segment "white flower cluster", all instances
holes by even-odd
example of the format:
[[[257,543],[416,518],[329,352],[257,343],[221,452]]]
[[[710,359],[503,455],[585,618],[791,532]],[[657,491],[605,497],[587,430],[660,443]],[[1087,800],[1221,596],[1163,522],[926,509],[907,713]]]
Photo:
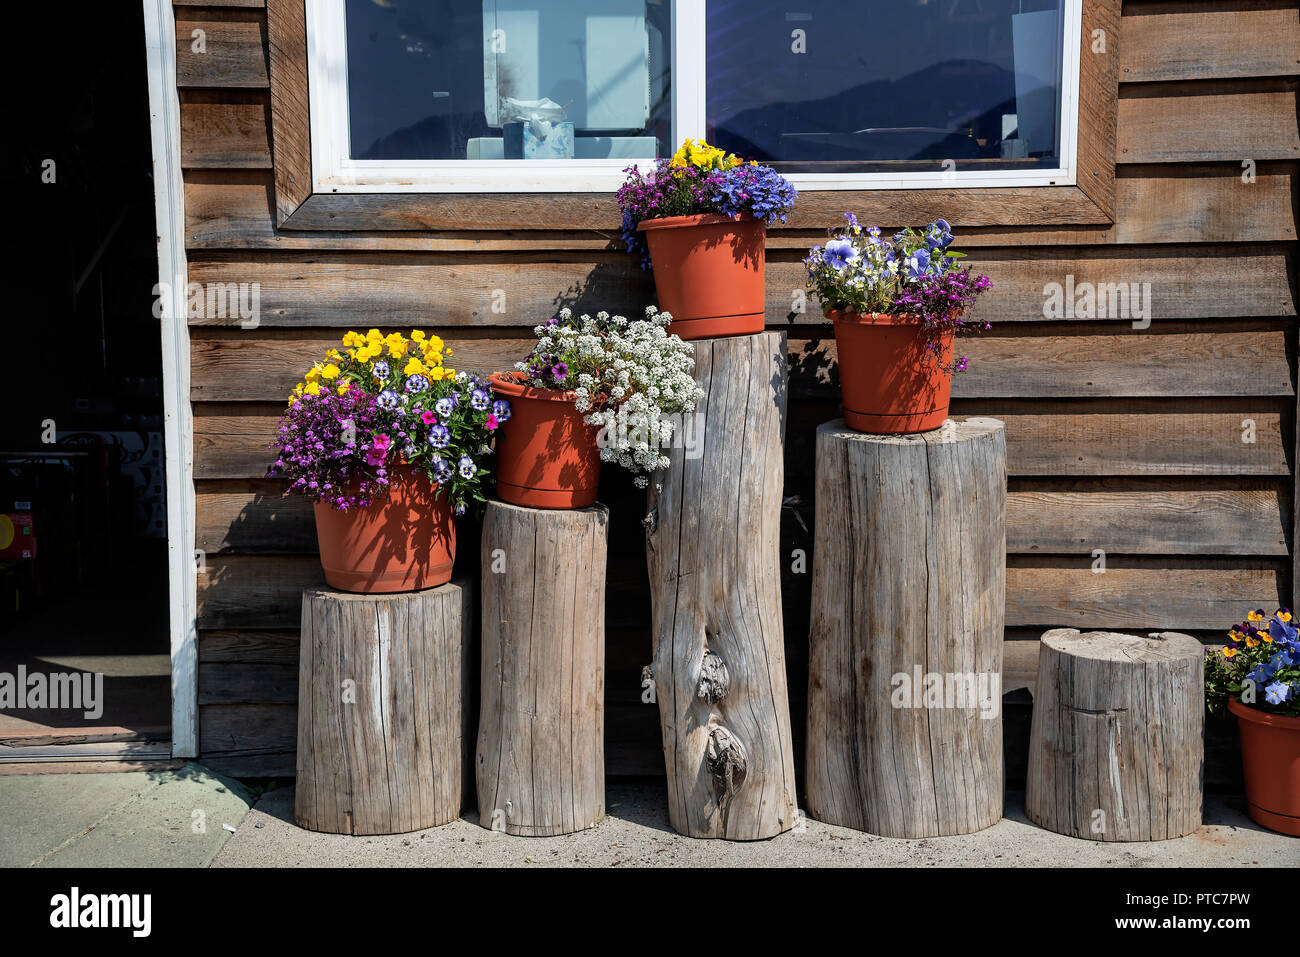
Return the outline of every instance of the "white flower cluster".
[[[566,307],[552,323],[536,327],[537,340],[533,363],[520,363],[518,368],[534,377],[529,384],[573,390],[576,409],[586,414],[585,422],[601,429],[598,440],[603,461],[613,462],[633,472],[637,487],[647,487],[649,474],[670,464],[663,450],[673,437],[673,421],[667,417],[693,411],[704,394],[693,378],[694,347],[667,331],[672,316],[648,306],[644,320],[630,320],[604,312],[575,319]],[[548,371],[539,377],[538,356],[547,357]]]

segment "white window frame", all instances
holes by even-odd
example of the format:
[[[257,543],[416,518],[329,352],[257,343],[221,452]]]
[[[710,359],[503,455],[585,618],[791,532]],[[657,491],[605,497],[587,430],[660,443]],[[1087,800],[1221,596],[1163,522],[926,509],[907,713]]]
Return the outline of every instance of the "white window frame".
[[[349,157],[345,0],[311,0],[306,5],[307,47],[313,190],[326,193],[553,192],[614,192],[623,181],[627,159],[547,160],[354,160]],[[952,170],[887,173],[791,173],[786,176],[800,191],[1048,186],[1076,186],[1082,0],[1066,0],[1061,105],[1063,166],[1055,169],[1013,170]],[[705,136],[705,0],[672,0],[671,58],[673,101],[673,142]]]

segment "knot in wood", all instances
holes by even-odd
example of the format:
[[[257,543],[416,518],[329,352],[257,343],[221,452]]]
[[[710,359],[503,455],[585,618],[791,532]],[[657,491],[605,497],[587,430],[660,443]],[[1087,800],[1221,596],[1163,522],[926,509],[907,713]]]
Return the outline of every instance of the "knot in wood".
[[[650,510],[642,519],[642,523],[646,530],[647,534],[653,534],[657,531],[658,510],[656,506]]]
[[[729,694],[729,674],[724,660],[714,652],[705,650],[702,660],[696,695],[712,705]]]
[[[715,726],[710,733],[706,750],[706,763],[712,778],[717,802],[721,806],[743,785],[747,771],[747,757],[744,747],[736,736],[723,727]]]

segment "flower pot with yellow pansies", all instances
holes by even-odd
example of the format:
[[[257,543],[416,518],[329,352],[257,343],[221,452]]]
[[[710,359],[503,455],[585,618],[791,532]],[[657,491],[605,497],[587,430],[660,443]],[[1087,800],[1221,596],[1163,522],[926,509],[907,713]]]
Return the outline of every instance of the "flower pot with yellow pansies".
[[[277,455],[267,477],[288,479],[287,493],[306,495],[313,501],[320,554],[326,582],[337,588],[360,593],[409,591],[441,585],[451,579],[455,550],[455,519],[468,509],[480,507],[493,477],[492,442],[495,431],[510,418],[510,403],[494,395],[488,382],[449,366],[454,354],[439,337],[417,329],[407,336],[370,329],[368,333],[350,332],[309,369],[291,395],[272,449]]]

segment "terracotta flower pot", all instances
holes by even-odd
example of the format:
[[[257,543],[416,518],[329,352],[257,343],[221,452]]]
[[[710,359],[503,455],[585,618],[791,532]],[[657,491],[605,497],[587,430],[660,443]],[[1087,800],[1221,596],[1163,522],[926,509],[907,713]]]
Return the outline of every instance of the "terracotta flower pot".
[[[644,220],[637,227],[643,232],[651,257],[659,308],[674,317],[669,331],[686,340],[756,333],[764,329],[765,224],[751,216],[734,218],[718,213]]]
[[[953,331],[946,331],[941,338],[941,353],[937,356],[926,347],[925,330],[918,316],[875,314],[865,316],[831,309],[827,314],[834,323],[845,423],[856,431],[879,434],[911,434],[937,429],[947,417],[950,397]]]
[[[1228,709],[1237,716],[1240,735],[1245,785],[1249,816],[1260,825],[1275,831],[1294,836],[1300,836],[1300,718],[1267,713],[1245,705],[1229,696]]]
[[[584,415],[574,408],[572,392],[530,387],[510,380],[497,373],[489,377],[493,391],[509,399],[512,417],[502,427],[496,440],[497,494],[504,501],[522,506],[552,509],[582,508],[592,504],[596,498],[601,465],[600,450],[596,444],[597,428],[584,423]]]
[[[314,505],[319,551],[327,583],[336,588],[356,593],[384,593],[410,591],[442,585],[451,580],[455,551],[455,529],[451,503],[445,498],[436,497],[428,475],[408,464],[391,467],[389,494],[376,498],[370,506],[340,511],[322,502]]]

